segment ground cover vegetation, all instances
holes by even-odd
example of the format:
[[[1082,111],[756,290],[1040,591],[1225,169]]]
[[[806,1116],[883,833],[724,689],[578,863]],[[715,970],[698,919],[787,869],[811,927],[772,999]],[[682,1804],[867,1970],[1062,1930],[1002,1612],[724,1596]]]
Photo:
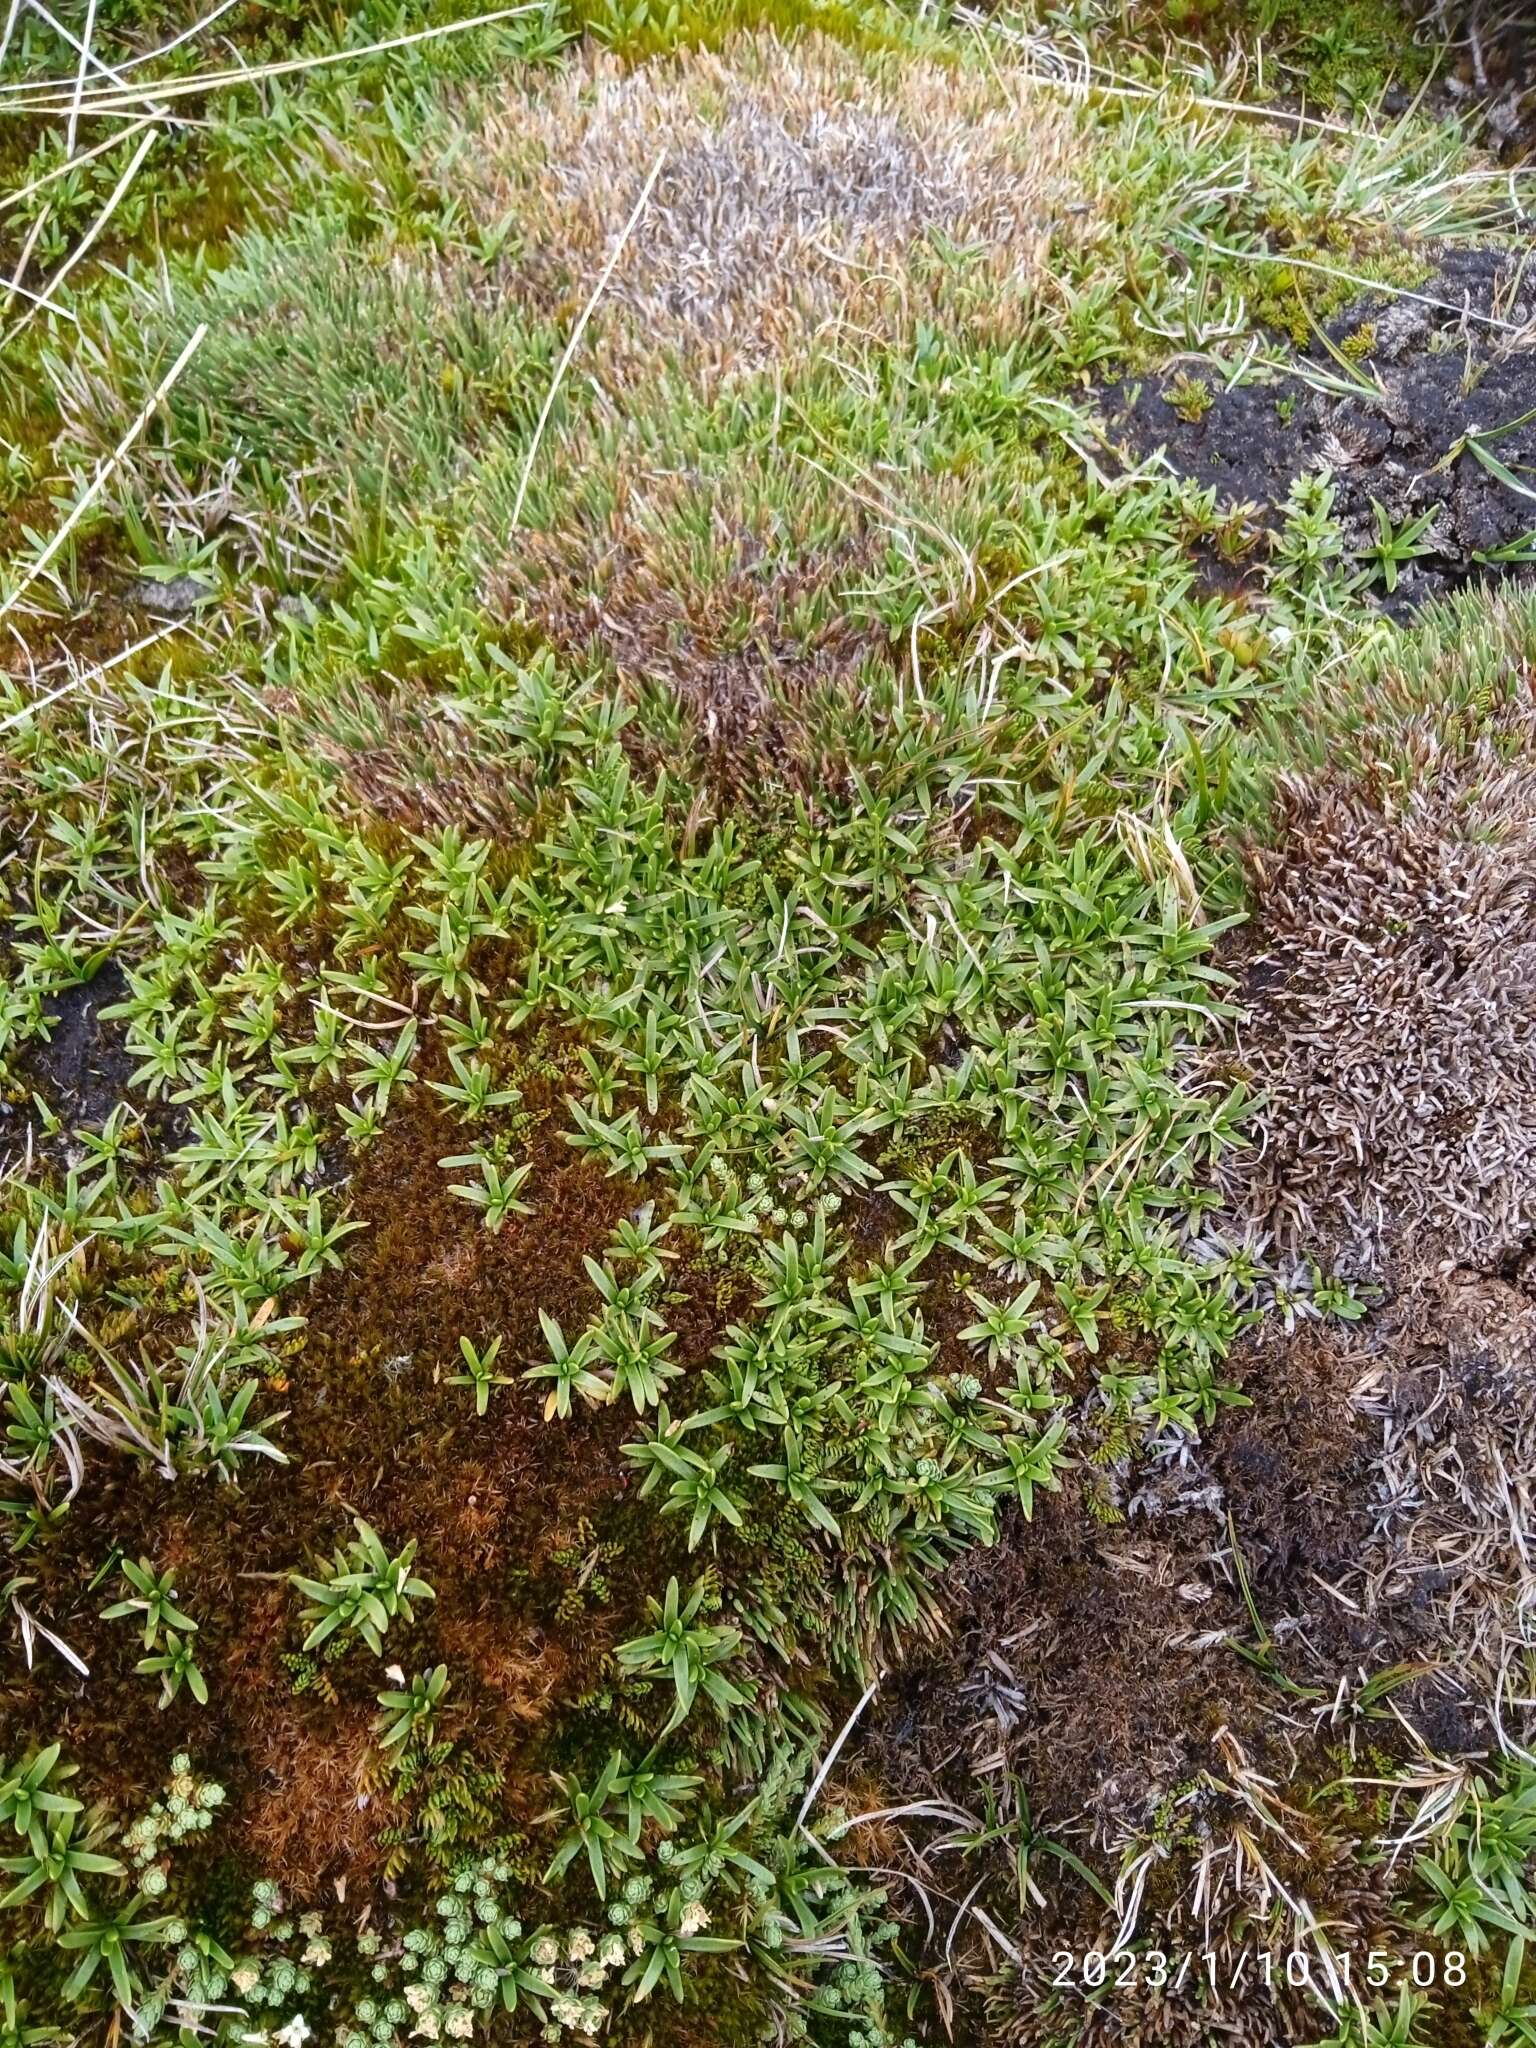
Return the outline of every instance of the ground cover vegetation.
[[[21,6],[0,11],[4,381],[0,394],[0,803],[4,804],[0,1328],[0,2043],[619,2042],[1506,2043],[1536,2039],[1530,1601],[1535,1083],[1530,1032],[1536,361],[1526,176],[1433,85],[1489,28],[1345,9],[905,11],[859,0],[586,0],[469,17],[439,5]]]

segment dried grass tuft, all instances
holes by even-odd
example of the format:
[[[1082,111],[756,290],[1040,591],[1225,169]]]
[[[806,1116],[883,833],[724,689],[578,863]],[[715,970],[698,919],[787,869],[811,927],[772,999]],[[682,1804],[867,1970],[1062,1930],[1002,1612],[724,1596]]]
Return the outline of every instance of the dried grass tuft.
[[[1393,1697],[1434,1754],[1457,1758],[1533,1732],[1523,1675],[1536,1635],[1536,1504],[1529,1481],[1536,1450],[1536,602],[1509,592],[1472,595],[1427,615],[1414,635],[1391,638],[1294,736],[1313,768],[1282,783],[1273,844],[1251,857],[1256,939],[1241,972],[1246,1009],[1235,1062],[1262,1092],[1254,1151],[1232,1165],[1225,1192],[1246,1228],[1272,1232],[1292,1261],[1317,1260],[1378,1284],[1378,1306],[1361,1325],[1318,1329],[1312,1344],[1331,1369],[1338,1480],[1328,1554],[1312,1558],[1317,1584],[1358,1633],[1362,1658],[1423,1668],[1424,1678]],[[1301,1340],[1271,1324],[1247,1348],[1245,1374],[1269,1388],[1294,1385]],[[1328,1465],[1322,1439],[1301,1444],[1309,1504]]]
[[[1536,1228],[1536,628],[1513,646],[1499,704],[1396,708],[1382,761],[1372,761],[1372,734],[1353,737],[1354,770],[1290,778],[1281,785],[1279,844],[1252,861],[1259,948],[1247,964],[1240,1062],[1266,1098],[1258,1120],[1258,1150],[1238,1166],[1232,1190],[1238,1204],[1294,1253],[1327,1253],[1354,1273],[1372,1277],[1457,1265],[1493,1273],[1519,1255]]]
[[[1433,1749],[1457,1756],[1510,1739],[1528,1747],[1534,1728],[1527,1672],[1536,1633],[1536,1372],[1536,1301],[1529,1263],[1516,1279],[1489,1278],[1463,1268],[1416,1286],[1375,1321],[1366,1367],[1354,1392],[1353,1407],[1380,1436],[1369,1492],[1370,1529],[1361,1546],[1360,1577],[1349,1588],[1358,1608],[1394,1632],[1400,1652],[1440,1664],[1442,1707],[1423,1726]]]
[[[941,242],[974,250],[987,296],[1015,296],[1036,274],[1051,223],[1073,191],[1080,149],[1069,112],[1032,88],[1025,70],[983,72],[906,56],[899,67],[815,35],[788,46],[768,35],[739,36],[718,52],[691,50],[631,71],[605,53],[589,52],[554,84],[481,114],[478,163],[469,173],[471,201],[487,225],[513,220],[515,288],[563,308],[589,286],[660,150],[666,159],[644,215],[606,289],[605,305],[625,309],[632,339],[741,369],[781,356],[786,343],[842,321],[885,329],[924,314],[939,287],[943,264],[919,262],[919,246]]]
[[[378,819],[408,832],[431,832],[456,824],[515,845],[526,833],[535,798],[530,784],[483,735],[462,701],[437,690],[422,677],[405,675],[376,688],[357,684],[340,687],[329,697],[304,703],[290,695],[280,705],[307,749],[339,770],[338,800],[345,809]]]
[[[611,502],[581,506],[583,516],[523,536],[507,555],[493,586],[493,602],[575,661],[605,661],[634,691],[655,694],[681,717],[683,742],[722,787],[734,788],[765,773],[803,790],[823,789],[847,779],[851,721],[871,692],[866,666],[885,649],[885,638],[855,616],[839,595],[871,565],[875,543],[856,524],[835,544],[808,525],[783,517],[742,479],[719,480],[706,532],[688,514],[700,482],[688,473],[656,472],[625,461],[615,476]]]

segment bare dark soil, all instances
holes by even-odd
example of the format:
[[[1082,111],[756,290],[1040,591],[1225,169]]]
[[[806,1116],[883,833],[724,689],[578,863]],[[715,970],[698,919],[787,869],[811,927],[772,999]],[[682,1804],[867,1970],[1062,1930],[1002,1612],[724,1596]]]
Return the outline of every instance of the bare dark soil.
[[[1451,39],[1455,67],[1444,88],[1446,98],[1461,111],[1470,114],[1488,144],[1510,163],[1525,162],[1536,149],[1536,7],[1531,0],[1436,0],[1424,11],[1428,25]]]
[[[100,1012],[123,1001],[130,993],[122,969],[109,960],[90,981],[57,991],[46,1003],[45,1014],[52,1019],[48,1037],[35,1042],[18,1066],[25,1083],[36,1090],[66,1126],[99,1126],[123,1098],[135,1063],[124,1044],[121,1026],[103,1018]]]
[[[1423,552],[1397,566],[1394,590],[1378,570],[1374,587],[1384,607],[1399,614],[1466,585],[1533,574],[1525,555],[1536,554],[1536,329],[1520,335],[1536,318],[1536,267],[1529,248],[1452,250],[1415,297],[1368,293],[1326,329],[1335,349],[1356,365],[1362,388],[1344,394],[1315,388],[1307,374],[1347,382],[1347,368],[1319,341],[1301,357],[1299,373],[1227,388],[1204,365],[1192,362],[1139,382],[1123,382],[1103,395],[1108,438],[1132,461],[1163,451],[1174,470],[1216,490],[1224,508],[1249,510],[1256,528],[1272,534],[1293,482],[1326,468],[1336,488],[1335,509],[1350,553],[1362,559],[1379,542],[1378,505],[1396,533],[1425,512],[1434,518],[1415,544]],[[1496,476],[1465,444],[1474,432],[1521,489]]]

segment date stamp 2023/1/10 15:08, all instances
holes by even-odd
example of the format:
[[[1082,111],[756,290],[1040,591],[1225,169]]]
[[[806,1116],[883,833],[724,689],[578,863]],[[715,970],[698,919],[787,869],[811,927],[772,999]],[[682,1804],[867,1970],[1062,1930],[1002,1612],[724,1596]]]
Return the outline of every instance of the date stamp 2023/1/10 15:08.
[[[1059,1950],[1051,1953],[1047,1982],[1053,1990],[1083,1992],[1100,1999],[1193,1989],[1203,1982],[1212,1992],[1232,1992],[1257,1985],[1315,1991],[1330,2003],[1348,2002],[1360,1994],[1396,1990],[1406,1986],[1421,1991],[1462,1989],[1468,1982],[1466,1953],[1456,1950],[1374,1948],[1361,1952],[1321,1945],[1309,1950],[1248,1948],[1216,1950],[1103,1949]]]

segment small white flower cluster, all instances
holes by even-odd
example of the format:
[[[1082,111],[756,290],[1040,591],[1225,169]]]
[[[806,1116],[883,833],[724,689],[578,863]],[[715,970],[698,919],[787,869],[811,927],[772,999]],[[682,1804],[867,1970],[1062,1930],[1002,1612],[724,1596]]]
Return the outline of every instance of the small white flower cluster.
[[[610,1972],[623,1967],[630,1957],[624,1936],[614,1929],[596,1938],[586,1927],[575,1927],[562,1936],[550,1932],[537,1937],[530,1949],[530,1963],[556,1990],[548,2005],[549,2024],[544,2029],[545,2041],[558,2041],[563,2031],[594,2036],[609,2016],[601,1995]]]
[[[225,1802],[225,1788],[213,1781],[196,1777],[188,1754],[180,1753],[171,1759],[171,1775],[165,1795],[125,1829],[123,1840],[146,1897],[163,1896],[169,1879],[161,1861],[166,1852],[189,1837],[210,1829],[215,1811]]]
[[[395,1947],[371,1930],[358,1938],[359,1953],[369,1964],[374,1990],[358,2000],[337,2038],[338,2048],[400,2048],[403,2042],[439,2044],[473,2040],[482,2017],[511,2001],[542,2006],[546,2038],[559,2039],[565,2031],[590,2036],[604,2025],[609,2014],[598,1994],[608,1973],[628,1962],[626,1939],[615,1931],[596,1936],[584,1927],[525,1935],[520,1921],[507,1911],[502,1891],[512,1875],[506,1863],[490,1859],[461,1871],[435,1906],[437,1925],[412,1927]]]
[[[299,1916],[298,1929],[306,1944],[300,1956],[301,1965],[323,1969],[332,1959],[333,1945],[323,1931],[323,1916],[316,1911]]]

